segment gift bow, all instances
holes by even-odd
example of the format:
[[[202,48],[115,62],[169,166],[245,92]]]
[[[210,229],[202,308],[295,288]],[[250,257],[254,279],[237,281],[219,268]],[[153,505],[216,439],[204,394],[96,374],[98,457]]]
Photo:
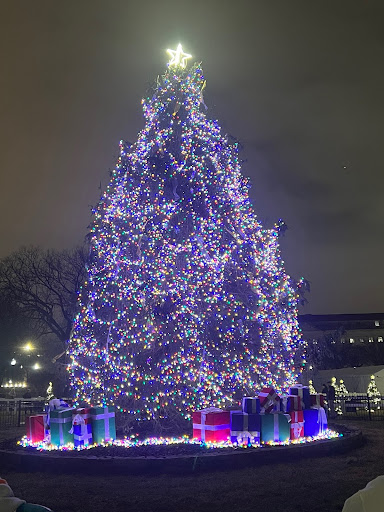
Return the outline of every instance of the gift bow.
[[[253,443],[258,439],[259,433],[257,432],[242,431],[237,437],[237,440],[238,444],[248,444],[248,442],[252,444]]]
[[[73,417],[72,422],[72,426],[70,430],[69,431],[70,435],[74,433],[74,425],[81,425],[81,426],[85,425],[85,421],[82,415],[78,414],[77,414]],[[83,428],[82,429],[83,431]]]
[[[296,423],[292,423],[291,425],[291,429],[292,429],[294,434],[294,438],[298,438],[300,435],[301,431],[303,427],[303,422],[298,422]]]

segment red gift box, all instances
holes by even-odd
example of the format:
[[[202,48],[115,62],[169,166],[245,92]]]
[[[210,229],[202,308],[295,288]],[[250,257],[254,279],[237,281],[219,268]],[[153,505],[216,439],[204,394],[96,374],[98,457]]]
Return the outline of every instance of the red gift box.
[[[193,412],[192,419],[193,417],[193,437],[204,442],[215,442],[226,441],[230,435],[230,411],[225,411],[213,407]]]
[[[43,441],[45,437],[45,432],[46,414],[41,414],[39,415],[35,415],[27,417],[26,420],[27,438],[31,440],[32,442],[36,442]]]
[[[313,406],[320,407],[324,407],[324,395],[319,393],[318,394],[314,394],[310,395],[311,407]]]
[[[296,411],[301,411],[302,409],[301,397],[297,395],[289,395],[287,398],[287,412]]]
[[[304,413],[301,409],[301,411],[293,411],[289,412],[290,418],[291,418],[290,429],[290,439],[296,439],[302,437],[304,437]]]
[[[274,408],[279,411],[280,398],[277,394],[273,387],[268,388],[263,388],[261,392],[260,392],[258,396],[260,401],[261,411],[262,412],[270,413]]]

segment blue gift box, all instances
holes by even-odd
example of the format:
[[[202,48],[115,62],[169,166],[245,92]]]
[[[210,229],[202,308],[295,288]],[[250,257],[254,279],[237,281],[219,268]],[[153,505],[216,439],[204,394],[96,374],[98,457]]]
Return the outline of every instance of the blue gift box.
[[[301,400],[302,408],[305,409],[309,409],[311,406],[311,401],[309,387],[300,385],[297,385],[290,388],[289,393],[291,395],[295,395],[300,396]]]
[[[240,411],[231,411],[230,422],[230,438],[233,443],[252,444],[260,442],[260,426],[261,422],[259,413],[251,414]]]
[[[258,397],[243,397],[242,402],[242,411],[249,414],[256,413],[260,413],[260,401]]]
[[[303,411],[304,417],[304,436],[306,437],[310,436],[311,437],[318,435],[327,429],[327,419],[324,408],[319,407],[315,409],[306,409]]]
[[[73,427],[74,441],[74,445],[75,447],[82,446],[90,444],[92,444],[92,427],[91,423],[87,423],[89,424],[74,424]]]

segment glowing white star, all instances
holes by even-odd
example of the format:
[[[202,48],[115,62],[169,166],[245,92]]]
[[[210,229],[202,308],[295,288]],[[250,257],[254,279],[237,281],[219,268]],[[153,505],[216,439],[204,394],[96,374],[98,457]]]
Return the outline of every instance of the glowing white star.
[[[173,66],[178,67],[185,68],[187,64],[185,61],[193,56],[191,55],[183,52],[182,45],[178,43],[178,46],[176,50],[167,49],[167,53],[169,53],[171,57],[171,59],[168,64],[169,67]]]

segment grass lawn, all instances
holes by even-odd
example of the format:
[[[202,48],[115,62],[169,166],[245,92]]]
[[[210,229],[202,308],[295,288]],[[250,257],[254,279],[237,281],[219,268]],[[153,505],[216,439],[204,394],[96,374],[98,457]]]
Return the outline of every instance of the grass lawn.
[[[340,512],[345,500],[369,481],[384,472],[384,422],[359,421],[352,424],[362,430],[367,441],[364,446],[346,454],[327,457],[301,460],[293,463],[266,465],[240,470],[206,473],[193,476],[177,476],[161,475],[153,477],[141,476],[107,476],[56,475],[45,473],[0,472],[0,476],[7,479],[17,496],[31,502],[44,504],[56,512],[174,512],[214,512],[218,511],[265,512]]]

